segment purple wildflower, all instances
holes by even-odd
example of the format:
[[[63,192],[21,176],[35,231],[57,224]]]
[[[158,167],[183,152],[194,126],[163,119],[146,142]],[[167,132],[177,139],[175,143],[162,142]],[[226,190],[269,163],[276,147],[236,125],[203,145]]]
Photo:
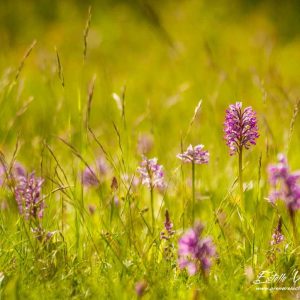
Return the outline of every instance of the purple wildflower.
[[[83,185],[88,186],[98,186],[100,183],[103,177],[107,175],[108,171],[108,167],[106,162],[104,158],[102,157],[101,157],[97,159],[96,164],[95,166],[89,166],[85,168],[82,174],[82,181]]]
[[[44,201],[41,197],[41,188],[44,180],[40,178],[35,176],[34,172],[23,176],[18,176],[16,179],[16,183],[14,191],[16,201],[18,205],[19,213],[27,219],[31,218],[36,219],[41,219],[43,216],[44,205]]]
[[[12,173],[13,177],[17,177],[16,178],[21,176],[22,177],[26,176],[26,171],[23,165],[18,162],[15,162],[12,169]]]
[[[0,185],[4,186],[5,182],[8,186],[11,182],[12,181],[21,176],[26,176],[26,171],[24,167],[19,163],[18,162],[14,162],[10,170],[9,167],[7,165],[3,164],[0,165]]]
[[[165,242],[163,242],[163,248],[164,258],[167,260],[173,260],[174,256],[174,250],[173,237],[175,233],[175,230],[173,230],[173,224],[171,221],[168,210],[166,210],[165,215],[164,229],[160,234],[160,239]]]
[[[280,216],[278,223],[278,225],[275,230],[273,234],[272,235],[272,239],[270,243],[272,245],[277,245],[281,243],[284,239],[284,235],[282,233],[282,220]]]
[[[279,199],[283,200],[288,208],[289,212],[291,213],[295,211],[300,209],[300,171],[295,172],[291,173],[289,169],[288,163],[286,158],[283,154],[279,154],[278,159],[279,163],[274,165],[270,165],[268,168],[269,181],[271,186],[271,192],[269,196],[269,200],[272,204]]]
[[[165,223],[164,223],[166,231],[171,235],[175,232],[172,230],[173,228],[173,223],[171,222],[168,210],[166,210],[165,217]]]
[[[82,175],[82,183],[86,186],[97,186],[99,185],[99,181],[96,175],[92,169],[87,167],[83,172]]]
[[[173,229],[173,223],[171,222],[168,210],[166,210],[165,215],[165,221],[164,223],[165,231],[162,231],[160,235],[161,240],[162,239],[166,239],[167,240],[174,235],[175,231]]]
[[[163,189],[165,185],[164,184],[164,177],[163,166],[158,164],[157,162],[157,158],[147,159],[149,158],[144,157],[138,169],[141,178],[142,184],[150,188],[154,188]]]
[[[137,146],[137,152],[140,154],[145,155],[149,153],[153,147],[154,142],[153,140],[153,136],[148,134],[144,134],[139,136]]]
[[[193,275],[200,270],[208,274],[211,266],[211,259],[216,253],[215,247],[210,237],[200,239],[200,236],[203,231],[204,226],[200,223],[196,223],[193,228],[189,229],[180,239],[178,243],[179,245],[178,251],[179,257],[178,262],[180,269],[186,268],[189,274],[189,275]]]
[[[189,145],[189,146],[185,152],[177,155],[177,158],[181,159],[183,162],[188,163],[203,164],[207,164],[209,161],[209,152],[205,150],[203,150],[204,146],[205,145],[199,144],[201,145],[197,145],[194,147],[191,145]]]
[[[143,280],[142,281],[138,281],[135,285],[135,289],[136,293],[139,298],[143,296],[147,287],[147,283]]]
[[[242,112],[242,102],[236,102],[235,104],[230,105],[226,111],[226,115],[224,125],[224,130],[226,143],[230,150],[230,155],[233,155],[242,150],[242,148],[249,149],[251,145],[256,145],[256,140],[259,136],[257,122],[256,114],[252,107],[246,107]]]
[[[281,243],[284,239],[284,237],[282,233],[281,233],[276,229],[272,236],[271,245],[276,245]]]

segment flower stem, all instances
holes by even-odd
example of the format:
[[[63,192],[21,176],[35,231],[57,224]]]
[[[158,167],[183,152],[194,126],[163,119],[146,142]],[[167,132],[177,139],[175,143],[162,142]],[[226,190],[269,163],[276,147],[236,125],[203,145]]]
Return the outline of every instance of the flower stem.
[[[192,162],[192,225],[194,224],[195,220],[195,164],[196,163]]]
[[[153,233],[154,235],[155,227],[155,223],[154,210],[154,206],[153,191],[153,186],[151,186],[150,189],[150,193],[151,207],[152,223],[152,227]]]
[[[293,234],[295,245],[297,248],[298,244],[298,237],[296,225],[295,214],[295,212],[291,210],[289,210],[290,219],[292,224]]]
[[[240,204],[242,208],[244,206],[243,197],[243,170],[242,165],[243,151],[243,147],[240,147],[239,150],[239,180],[240,196]]]

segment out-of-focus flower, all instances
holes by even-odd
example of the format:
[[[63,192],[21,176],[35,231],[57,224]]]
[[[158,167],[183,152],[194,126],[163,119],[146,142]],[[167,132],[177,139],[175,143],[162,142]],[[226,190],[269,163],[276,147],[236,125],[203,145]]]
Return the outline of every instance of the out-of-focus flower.
[[[2,164],[0,164],[0,184],[1,186],[6,185],[10,185],[12,181],[16,180],[19,177],[26,176],[26,171],[22,164],[21,164],[18,162],[14,162],[11,168],[9,166]]]
[[[175,231],[173,229],[173,223],[171,222],[168,210],[166,210],[165,215],[165,221],[164,223],[165,231],[162,231],[160,235],[161,240],[162,239],[166,239],[167,240],[174,235]]]
[[[173,237],[175,233],[175,230],[173,230],[173,224],[170,218],[168,210],[166,210],[165,215],[164,229],[160,234],[160,239],[165,241],[163,243],[162,242],[164,258],[167,260],[171,260],[174,256],[174,250]]]
[[[246,107],[242,112],[242,102],[237,102],[234,104],[230,105],[226,112],[225,120],[224,125],[224,136],[226,143],[230,150],[230,155],[233,155],[242,150],[242,148],[249,149],[251,145],[256,145],[256,140],[259,136],[257,122],[256,114],[252,107]]]
[[[152,149],[154,143],[152,135],[147,134],[143,134],[138,137],[137,150],[138,153],[144,155],[148,154]]]
[[[60,236],[59,231],[57,230],[52,231],[48,231],[44,229],[40,226],[33,228],[31,230],[35,235],[36,238],[41,242],[46,243],[54,239],[55,236]]]
[[[147,282],[143,280],[142,281],[138,281],[135,285],[135,289],[136,293],[139,298],[143,296],[146,290],[147,286]]]
[[[107,175],[109,169],[106,161],[103,157],[99,157],[96,162],[96,166],[92,166],[86,167],[82,173],[82,181],[83,185],[88,186],[98,186],[106,175]]]
[[[204,228],[201,223],[196,223],[193,228],[189,229],[180,239],[178,243],[178,256],[179,254],[178,262],[180,269],[186,268],[189,274],[189,275],[193,275],[201,270],[205,273],[209,273],[212,261],[212,259],[216,253],[215,247],[210,237],[200,238]]]
[[[18,162],[15,162],[13,165],[12,171],[12,175],[15,177],[22,177],[26,176],[26,170],[22,164]]]
[[[114,195],[113,198],[113,202],[116,207],[118,207],[120,203],[119,198],[117,195]]]
[[[278,225],[275,230],[273,234],[272,235],[272,239],[270,243],[270,244],[274,246],[274,245],[278,245],[279,244],[284,240],[284,235],[282,233],[282,220],[280,216],[278,223]]]
[[[125,173],[121,175],[121,182],[122,182],[129,188],[135,190],[140,183],[140,178],[136,175],[131,175],[131,176]]]
[[[82,183],[86,186],[98,186],[100,182],[95,173],[90,167],[86,167],[83,172],[82,177]]]
[[[35,236],[40,242],[47,242],[59,231],[47,231],[42,228],[42,227],[39,226],[31,229],[32,232]]]
[[[291,173],[289,169],[288,163],[286,157],[282,154],[278,154],[278,164],[270,165],[268,168],[269,181],[271,186],[271,191],[269,196],[269,200],[272,204],[279,199],[284,201],[289,211],[293,212],[300,209],[300,182],[299,184],[300,176],[300,171],[295,172]]]
[[[5,179],[6,174],[6,170],[4,166],[1,164],[0,165],[0,185],[3,186]]]
[[[207,164],[209,161],[209,152],[205,150],[203,150],[204,146],[205,145],[199,144],[201,145],[197,145],[194,147],[191,145],[189,145],[189,146],[185,152],[177,155],[177,158],[181,159],[183,162],[188,163],[203,164]]]
[[[164,223],[166,231],[171,235],[174,234],[173,227],[173,223],[171,222],[168,210],[166,210],[165,217],[165,223]]]
[[[19,213],[27,219],[40,219],[43,217],[44,205],[44,201],[41,194],[41,188],[44,181],[42,178],[36,177],[34,172],[31,173],[24,176],[18,176],[15,180],[15,189],[14,187],[15,198],[18,205]]]
[[[158,164],[157,159],[158,158],[147,159],[149,158],[144,157],[142,161],[138,170],[139,173],[141,178],[142,184],[150,188],[154,188],[163,189],[165,185],[164,182],[164,177],[163,166]]]

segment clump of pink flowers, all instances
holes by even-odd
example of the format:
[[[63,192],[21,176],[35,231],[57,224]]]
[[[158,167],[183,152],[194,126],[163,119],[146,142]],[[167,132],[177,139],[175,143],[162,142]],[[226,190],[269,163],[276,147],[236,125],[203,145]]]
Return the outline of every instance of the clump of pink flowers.
[[[216,254],[216,250],[211,238],[210,237],[202,238],[200,237],[203,231],[204,227],[201,223],[197,222],[194,227],[185,232],[178,242],[178,256],[179,254],[178,262],[180,269],[186,268],[189,275],[193,275],[200,271],[204,272],[206,275],[210,270],[212,263],[212,259]]]
[[[102,182],[103,178],[107,175],[109,168],[106,161],[103,157],[99,157],[96,161],[96,164],[93,166],[88,166],[83,170],[82,175],[82,181],[83,185],[90,187],[97,187]]]
[[[138,169],[139,175],[140,173],[141,183],[144,185],[152,189],[154,188],[163,189],[165,185],[164,182],[164,177],[163,166],[159,164],[157,158],[147,159],[149,158],[144,157]]]
[[[42,185],[44,181],[43,179],[36,176],[34,172],[28,174],[20,175],[16,176],[15,181],[15,185],[14,192],[20,215],[22,215],[27,219],[31,219],[31,218],[35,220],[43,218],[44,205],[44,201],[42,197],[41,192]]]
[[[269,197],[269,202],[274,203],[279,199],[284,201],[290,213],[294,212],[300,209],[300,171],[291,172],[288,165],[287,158],[282,154],[278,154],[278,163],[268,166],[268,172],[269,180],[271,187],[271,191]]]
[[[209,153],[207,150],[203,150],[204,146],[205,145],[200,144],[193,147],[192,145],[189,145],[186,151],[177,155],[177,159],[178,158],[184,162],[186,163],[203,164],[207,164],[209,161]]]
[[[237,102],[234,104],[230,105],[226,112],[225,120],[224,125],[224,136],[226,143],[230,150],[230,155],[233,155],[237,153],[241,152],[242,148],[249,149],[251,145],[256,145],[256,140],[259,136],[257,122],[256,114],[251,106],[247,107],[242,111],[242,102]]]
[[[300,171],[291,172],[288,165],[287,158],[282,154],[278,154],[278,164],[270,165],[268,168],[269,181],[271,186],[271,191],[269,197],[269,201],[274,204],[278,199],[284,201],[288,210],[290,218],[292,224],[294,239],[296,244],[298,244],[298,240],[297,227],[295,219],[295,214],[300,208]]]
[[[36,176],[34,172],[28,174],[25,169],[21,164],[17,162],[13,162],[12,166],[8,167],[6,164],[2,164],[0,168],[0,185],[8,187],[12,187],[14,195],[18,208],[19,214],[23,216],[27,220],[37,220],[42,218],[45,205],[41,193],[42,186],[44,181],[42,178]]]

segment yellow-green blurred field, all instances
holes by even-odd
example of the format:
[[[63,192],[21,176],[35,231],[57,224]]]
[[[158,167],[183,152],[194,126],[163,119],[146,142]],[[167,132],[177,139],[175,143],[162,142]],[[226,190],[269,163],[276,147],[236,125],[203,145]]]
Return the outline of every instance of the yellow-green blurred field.
[[[13,191],[2,186],[0,193],[0,299],[133,299],[137,296],[134,285],[142,281],[147,286],[141,298],[151,299],[299,299],[298,284],[292,280],[299,266],[299,247],[293,236],[288,213],[280,201],[275,209],[267,201],[269,190],[266,168],[281,152],[286,154],[292,170],[300,170],[300,125],[298,113],[300,90],[300,3],[296,1],[208,1],[204,0],[158,1],[135,0],[121,1],[66,1],[0,0],[0,140],[1,162],[12,167],[14,160],[22,163],[29,172],[33,171],[44,180],[42,192],[46,205],[40,226],[46,231],[55,232],[50,240],[41,242],[34,235],[30,224],[19,214]],[[177,240],[190,225],[191,175],[190,167],[175,157],[190,144],[203,144],[210,153],[210,164],[196,167],[196,218],[205,224],[204,234],[212,237],[217,251],[209,276],[198,275],[190,276],[177,266]],[[260,136],[256,146],[244,152],[244,212],[239,211],[238,158],[230,155],[223,137],[223,126],[226,107],[240,100],[244,106],[252,106],[257,115]],[[155,234],[150,233],[151,218],[149,190],[141,185],[132,188],[132,180],[142,159],[138,146],[140,140],[146,136],[150,141],[149,158],[156,157],[164,167],[166,187],[163,193],[154,192]],[[96,188],[83,187],[80,173],[89,165],[93,165],[99,156],[105,160],[109,170]],[[166,241],[160,239],[167,208],[176,232],[172,239],[171,258],[165,258]],[[258,290],[253,282],[264,269],[271,274],[286,274],[288,280],[259,285],[270,289]],[[275,251],[269,244],[280,215],[283,220],[284,243]],[[269,288],[294,287],[294,290],[277,291]],[[116,190],[111,187],[113,176],[119,184]],[[114,202],[114,196],[119,199],[118,206]],[[298,228],[300,221],[296,214]]]

